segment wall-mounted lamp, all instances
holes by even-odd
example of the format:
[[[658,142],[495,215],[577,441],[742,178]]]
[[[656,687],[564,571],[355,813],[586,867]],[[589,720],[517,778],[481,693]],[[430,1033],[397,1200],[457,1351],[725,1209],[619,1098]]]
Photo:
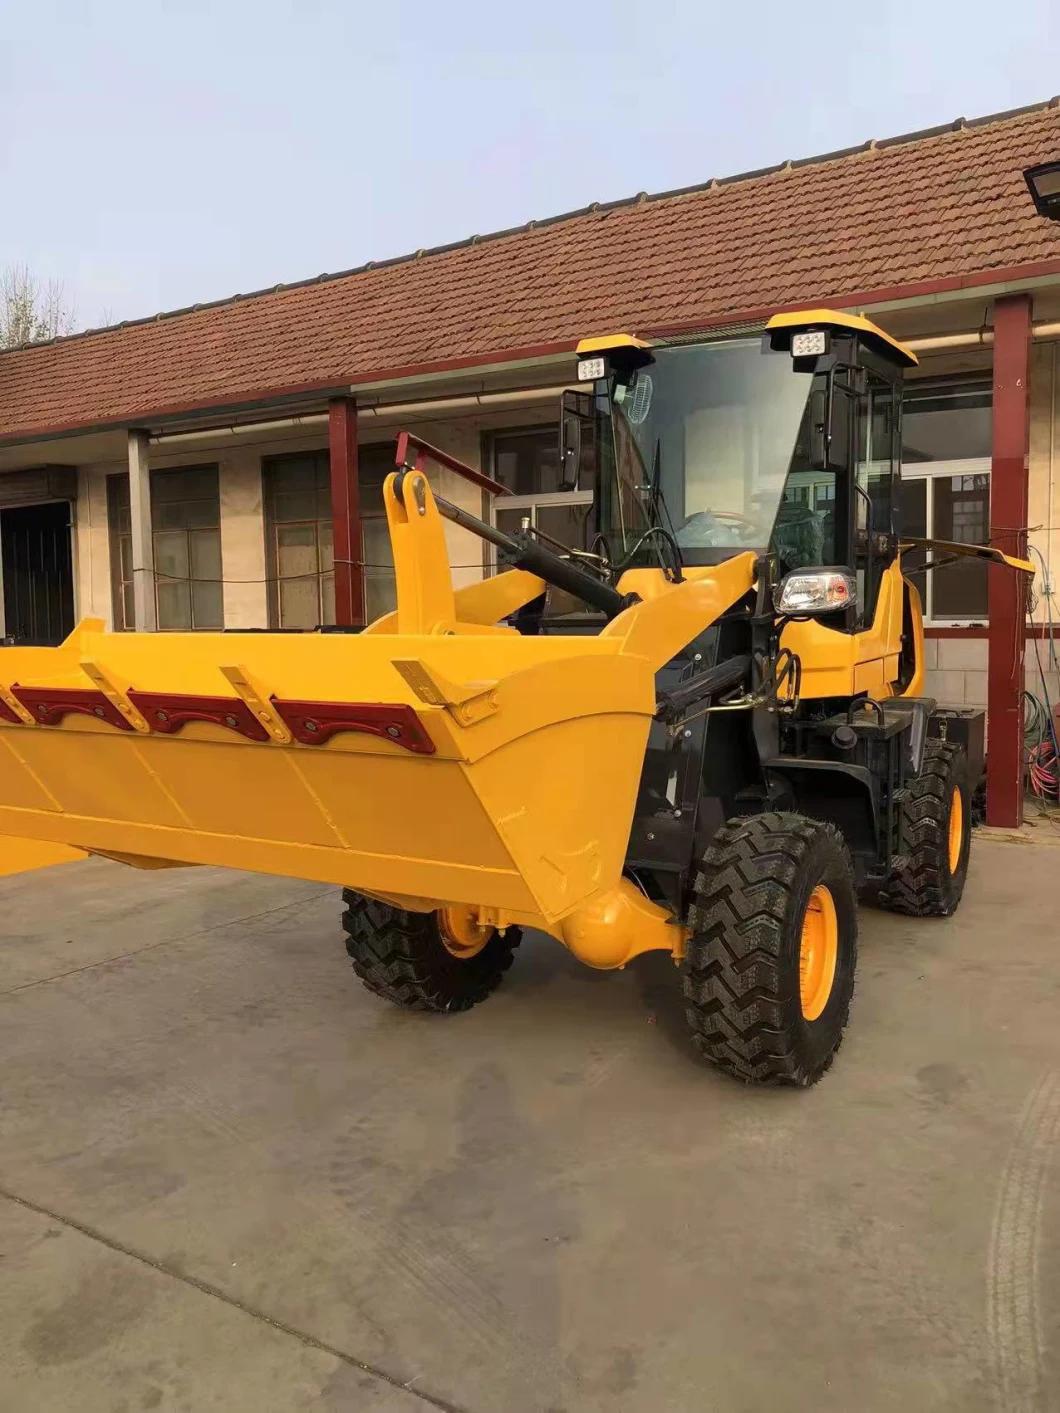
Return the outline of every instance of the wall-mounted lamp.
[[[1049,219],[1060,220],[1060,159],[1035,166],[1025,170],[1024,175],[1036,208],[1039,214]]]

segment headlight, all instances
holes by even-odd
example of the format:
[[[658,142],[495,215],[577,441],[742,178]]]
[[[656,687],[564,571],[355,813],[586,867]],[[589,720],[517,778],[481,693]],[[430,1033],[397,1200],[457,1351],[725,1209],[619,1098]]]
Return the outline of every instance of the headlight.
[[[815,615],[844,609],[855,603],[857,598],[856,582],[852,575],[843,571],[830,569],[814,569],[791,572],[784,578],[774,591],[774,605],[778,613],[789,615]]]
[[[799,358],[823,355],[827,350],[828,336],[825,330],[806,331],[793,334],[790,349],[792,358]]]

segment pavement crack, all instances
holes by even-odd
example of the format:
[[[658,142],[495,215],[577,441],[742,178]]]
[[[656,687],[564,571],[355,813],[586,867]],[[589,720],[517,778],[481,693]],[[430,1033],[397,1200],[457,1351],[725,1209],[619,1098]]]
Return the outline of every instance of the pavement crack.
[[[38,978],[0,992],[0,998],[17,994],[62,979],[131,958],[162,947],[204,936],[231,926],[276,914],[331,895],[335,890],[331,888],[313,894],[309,898],[281,904],[271,908],[231,918],[204,928],[158,940],[127,952],[104,958],[50,976]]]
[[[243,1301],[210,1282],[179,1270],[84,1223],[24,1197],[0,1185],[0,1198],[76,1232],[90,1240],[239,1311],[243,1314],[296,1340],[305,1346],[326,1354],[444,1413],[467,1413],[456,1405],[413,1386],[416,1380],[402,1381],[387,1371]]]

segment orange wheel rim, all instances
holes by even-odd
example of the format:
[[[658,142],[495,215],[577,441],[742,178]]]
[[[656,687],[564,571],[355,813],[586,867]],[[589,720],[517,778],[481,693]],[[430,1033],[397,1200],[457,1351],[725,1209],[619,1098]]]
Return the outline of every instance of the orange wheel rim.
[[[475,919],[469,907],[452,907],[441,910],[437,913],[440,937],[448,952],[460,959],[468,959],[480,952],[489,940],[493,931],[492,927],[480,925]]]
[[[803,1017],[809,1021],[817,1019],[825,1009],[833,986],[838,954],[838,922],[835,904],[830,890],[821,883],[812,892],[808,901],[802,924],[799,965],[800,977],[800,1000]]]
[[[955,874],[959,865],[963,843],[963,801],[959,788],[954,787],[951,797],[948,830],[948,863],[950,875]]]

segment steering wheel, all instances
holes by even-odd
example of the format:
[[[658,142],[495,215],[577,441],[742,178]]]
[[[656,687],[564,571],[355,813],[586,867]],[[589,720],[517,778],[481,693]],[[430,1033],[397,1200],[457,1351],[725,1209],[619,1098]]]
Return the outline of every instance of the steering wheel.
[[[715,510],[711,509],[707,511],[714,519],[732,521],[743,524],[756,531],[759,527],[759,521],[753,517],[740,512],[725,510]]]

